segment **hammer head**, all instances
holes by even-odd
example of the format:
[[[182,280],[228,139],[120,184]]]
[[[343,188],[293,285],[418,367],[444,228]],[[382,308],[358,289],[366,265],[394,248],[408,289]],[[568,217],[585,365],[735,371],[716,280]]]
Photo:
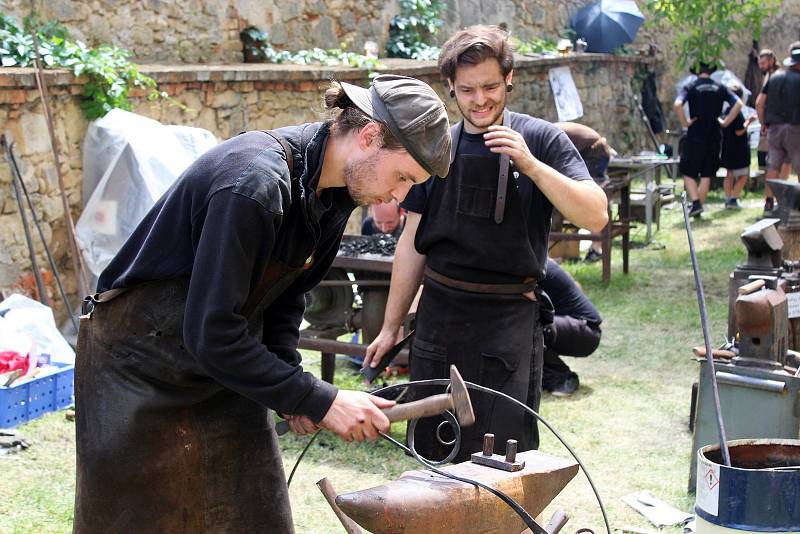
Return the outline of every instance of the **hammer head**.
[[[451,393],[453,409],[461,427],[468,427],[474,424],[475,420],[474,412],[466,384],[454,364],[450,366]]]

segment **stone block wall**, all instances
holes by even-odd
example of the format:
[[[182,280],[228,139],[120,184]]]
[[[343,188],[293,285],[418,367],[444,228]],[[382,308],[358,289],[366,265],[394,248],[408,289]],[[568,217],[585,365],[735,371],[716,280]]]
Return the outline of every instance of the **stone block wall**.
[[[132,104],[135,112],[166,123],[191,125],[208,129],[222,140],[244,130],[263,129],[325,119],[322,91],[330,79],[367,84],[367,72],[354,69],[268,65],[210,66],[200,68],[188,65],[168,66],[143,66],[142,70],[157,80],[160,88],[185,107],[177,106],[166,100],[151,102],[142,94],[133,93]],[[585,116],[581,121],[605,133],[620,153],[648,148],[644,128],[635,110],[632,95],[638,93],[637,76],[653,67],[651,58],[620,58],[604,55],[585,55],[542,60],[520,58],[509,103],[511,109],[555,121],[556,113],[547,75],[549,68],[565,65],[570,67],[585,109]],[[65,280],[67,291],[77,297],[77,287],[69,255],[69,247],[47,128],[32,69],[6,68],[0,78],[0,123],[14,147],[24,180],[44,225],[46,238]],[[46,71],[45,78],[50,94],[63,174],[73,217],[76,221],[81,209],[82,143],[88,124],[79,108],[83,81],[64,71]],[[7,161],[0,161],[0,290],[14,290],[33,294],[35,286],[21,222],[11,184],[11,172]],[[453,122],[460,118],[433,63],[393,60],[388,62],[389,71],[424,79],[434,87],[447,104]],[[34,235],[39,265],[49,271],[42,245]],[[45,276],[52,301],[60,301],[50,272]],[[56,304],[57,312],[63,317],[62,305]]]

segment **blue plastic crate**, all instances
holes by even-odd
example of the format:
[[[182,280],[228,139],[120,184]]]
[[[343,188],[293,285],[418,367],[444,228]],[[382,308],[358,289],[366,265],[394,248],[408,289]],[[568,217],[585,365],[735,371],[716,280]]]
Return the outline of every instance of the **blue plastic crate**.
[[[0,388],[0,428],[11,428],[42,416],[42,415],[71,405],[74,401],[74,365],[54,362],[52,365],[60,368],[57,372],[19,385],[6,388]]]

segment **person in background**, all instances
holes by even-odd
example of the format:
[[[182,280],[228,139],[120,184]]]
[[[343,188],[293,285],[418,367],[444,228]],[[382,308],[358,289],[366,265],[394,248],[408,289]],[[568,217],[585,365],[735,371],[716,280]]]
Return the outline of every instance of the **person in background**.
[[[748,141],[747,128],[751,122],[755,120],[755,116],[745,119],[743,113],[739,112],[732,122],[726,127],[722,129],[722,140],[721,165],[727,172],[724,182],[725,204],[726,209],[740,209],[739,197],[749,177],[751,155]],[[741,99],[743,98],[743,88],[737,83],[733,82],[728,84],[728,89]],[[720,119],[720,124],[724,121]]]
[[[393,200],[387,203],[380,203],[372,204],[369,209],[370,215],[362,222],[362,235],[388,234],[398,239],[405,224],[405,211]]]
[[[579,388],[579,378],[559,356],[585,357],[590,355],[598,348],[602,333],[600,327],[602,319],[597,309],[581,289],[575,280],[552,259],[548,259],[545,279],[540,281],[539,286],[551,301],[554,316],[551,322],[543,325],[544,341],[545,345],[542,389],[550,392],[555,396],[569,396]]]
[[[559,122],[554,124],[568,135],[570,140],[575,146],[587,167],[590,175],[596,183],[602,187],[609,181],[605,173],[611,157],[617,153],[609,146],[606,138],[602,136],[595,130],[585,125],[573,122]],[[583,261],[589,262],[595,262],[602,259],[602,242],[593,240]],[[556,218],[554,213],[554,228],[556,225]]]
[[[763,77],[762,87],[766,84],[770,77],[779,69],[778,58],[772,50],[768,49],[764,49],[759,52],[758,65]],[[757,151],[758,163],[759,169],[766,171],[767,169],[768,143],[767,134],[761,134],[759,140]],[[769,185],[765,185],[765,214],[771,213],[774,208],[774,199]],[[784,180],[788,179],[791,171],[791,163],[784,163],[781,167],[778,178]]]
[[[790,56],[782,62],[786,68],[775,73],[768,79],[756,101],[756,108],[762,127],[761,133],[768,136],[768,163],[767,180],[778,178],[783,164],[791,164],[800,173],[800,41],[790,44]],[[764,210],[766,216],[775,212],[775,201],[768,197]]]
[[[680,158],[679,169],[684,178],[685,189],[692,202],[689,214],[694,217],[699,217],[702,213],[710,186],[711,176],[715,176],[719,166],[719,158],[721,135],[720,127],[727,127],[739,113],[743,102],[725,87],[711,78],[711,74],[716,71],[716,66],[700,62],[691,70],[699,76],[683,88],[674,102],[674,109],[682,128],[688,130]],[[732,107],[731,111],[721,124],[718,119],[726,102]],[[684,113],[684,102],[689,104],[689,120]]]

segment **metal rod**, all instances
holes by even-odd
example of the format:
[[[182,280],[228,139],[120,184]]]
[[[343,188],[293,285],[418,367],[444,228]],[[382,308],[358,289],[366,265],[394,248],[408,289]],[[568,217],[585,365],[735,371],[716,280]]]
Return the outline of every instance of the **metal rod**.
[[[681,201],[685,222],[690,253],[694,274],[698,302],[706,352],[706,361],[709,367],[717,424],[721,450],[724,463],[727,467],[731,466],[730,458],[721,410],[718,387],[713,360],[713,355],[708,328],[708,320],[704,292],[694,245],[685,191],[681,195]]]
[[[30,229],[22,200],[22,195],[20,185],[22,179],[18,172],[12,172],[12,181],[25,237],[30,256],[31,264],[39,295],[39,300],[43,305],[48,305],[48,301],[46,293],[46,289],[42,278],[31,237]],[[2,144],[5,150],[7,159],[11,166],[11,161],[10,148],[4,135],[0,136],[0,144]]]
[[[54,159],[54,165],[64,212],[64,216],[70,245],[73,267],[75,271],[79,290],[84,295],[89,294],[89,283],[81,254],[78,246],[75,226],[72,217],[63,177],[61,170],[58,141],[55,134],[47,87],[44,78],[39,49],[39,42],[35,27],[31,33],[34,45],[35,59],[34,58],[35,77],[48,129],[51,147]]]
[[[25,183],[20,179],[20,184],[30,210],[33,221],[43,245],[48,262],[52,271],[63,302],[74,328],[77,333],[78,330],[78,324],[72,307],[65,291],[60,273],[48,245],[38,217]],[[13,172],[17,177],[21,176],[19,169],[13,150],[13,142],[7,145],[7,141],[3,135],[2,138],[7,147],[7,156]]]

